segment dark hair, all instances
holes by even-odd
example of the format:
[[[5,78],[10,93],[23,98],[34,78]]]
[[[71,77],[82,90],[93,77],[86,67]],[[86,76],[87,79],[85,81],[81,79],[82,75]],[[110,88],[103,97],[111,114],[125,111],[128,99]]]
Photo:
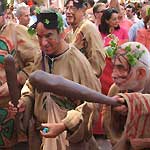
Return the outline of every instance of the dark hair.
[[[36,14],[35,13],[34,11],[36,10],[36,6],[34,5],[30,7],[30,14],[31,16]]]
[[[144,25],[147,30],[147,24],[150,19],[150,16],[146,16],[144,19]]]
[[[32,34],[31,32],[36,30],[34,29],[36,29],[39,22],[41,22],[47,30],[48,29],[55,29],[59,32],[57,33],[61,33],[62,32],[64,28],[64,24],[62,16],[59,12],[57,12],[53,9],[47,9],[40,11],[40,9],[38,14],[37,12],[37,22],[36,22],[31,26],[30,27],[28,31]]]
[[[8,7],[7,0],[1,0],[0,5],[0,16],[4,15],[4,13]]]
[[[125,7],[127,8],[132,8],[132,12],[135,13],[136,11],[135,7],[132,5],[130,4]]]
[[[118,15],[118,11],[116,9],[112,8],[107,8],[109,9],[104,10],[103,14],[101,18],[101,24],[99,26],[99,31],[102,33],[106,34],[110,34],[109,28],[110,30],[110,28],[107,22],[106,21],[107,19],[108,21],[111,17],[113,13],[117,13]],[[115,28],[115,30],[120,29],[120,28],[119,24],[118,27]]]
[[[95,3],[94,0],[87,0],[87,4],[88,2],[92,8],[93,7]]]
[[[93,14],[97,13],[99,7],[101,7],[101,6],[106,4],[103,3],[96,3],[93,7]]]
[[[105,0],[98,0],[97,3],[105,3],[105,4],[109,1]]]
[[[77,9],[87,7],[88,3],[88,1],[86,0],[66,0],[65,5],[64,3],[65,7],[70,1],[73,1],[74,8],[75,6]]]

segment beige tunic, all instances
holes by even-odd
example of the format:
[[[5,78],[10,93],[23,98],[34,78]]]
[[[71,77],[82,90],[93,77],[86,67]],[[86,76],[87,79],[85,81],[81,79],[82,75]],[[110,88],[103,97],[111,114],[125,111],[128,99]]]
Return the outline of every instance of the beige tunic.
[[[36,36],[31,36],[27,31],[28,29],[24,26],[14,23],[10,23],[3,26],[0,31],[0,35],[7,37],[7,39],[11,42],[14,47],[16,53],[15,58],[16,63],[17,65],[18,75],[20,80],[19,81],[21,85],[23,85],[28,77],[29,74],[31,73],[33,65],[35,53],[40,50],[38,40]]]
[[[70,43],[73,43],[87,58],[92,66],[97,77],[99,77],[102,73],[103,69],[105,65],[105,55],[103,47],[103,44],[100,33],[98,31],[96,26],[92,22],[87,19],[85,19],[81,21],[75,31],[70,31],[66,36],[65,40]],[[81,38],[80,43],[77,43],[77,39],[79,38],[79,35],[81,35]]]
[[[36,36],[30,36],[27,31],[27,28],[23,26],[14,23],[10,23],[5,25],[0,29],[0,35],[2,40],[5,41],[8,47],[8,51],[5,51],[1,50],[1,56],[4,56],[8,54],[14,53],[14,57],[16,65],[17,73],[20,85],[22,86],[25,82],[31,72],[33,65],[35,52],[39,50],[39,45]],[[2,127],[4,124],[15,121],[14,120],[14,116],[13,118],[8,112],[7,108],[8,106],[8,101],[10,101],[10,99],[9,95],[5,97],[0,99],[0,113],[4,114],[3,113],[4,110],[9,114],[5,116],[6,117],[3,121],[3,125],[1,124]],[[9,132],[10,133],[11,133],[9,138],[4,138],[7,144],[2,146],[0,144],[0,149],[1,147],[3,148],[10,147],[17,143],[18,141],[16,140],[25,140],[23,139],[17,139],[16,137],[16,133],[15,128],[12,123],[9,127],[11,132]],[[0,68],[0,80],[1,84],[7,83],[6,82],[6,77],[4,67],[4,62],[1,61]],[[6,134],[8,134],[8,133],[7,131]]]
[[[144,141],[148,140],[150,141],[150,132],[149,128],[150,124],[150,107],[149,94],[133,93],[126,93],[124,94],[119,94],[126,102],[128,107],[128,111],[127,116],[122,116],[117,113],[112,111],[112,113],[111,118],[112,116],[111,125],[111,131],[113,135],[118,141],[115,145],[114,144],[113,150],[142,150],[149,149],[150,147],[150,143],[149,144],[145,144],[146,142]],[[122,121],[122,123],[119,127],[117,124],[118,120]],[[139,144],[138,141],[141,141]]]
[[[120,138],[124,129],[123,125],[125,124],[125,120],[127,120],[123,116],[118,114],[117,116],[115,112],[114,114],[113,111],[112,111],[110,106],[106,106],[105,108],[104,106],[104,127],[106,132],[108,136],[111,140],[112,144],[114,145],[120,141]],[[119,87],[117,85],[113,84],[110,89],[108,94],[109,96],[113,96],[117,94],[117,93],[128,92],[126,91],[120,91]],[[150,80],[147,80],[146,85],[145,83],[145,87],[142,92],[144,94],[149,94],[150,92],[150,88],[149,83],[150,85]],[[114,118],[116,117],[116,118],[118,117],[120,121],[119,122],[117,121],[115,125],[115,119],[112,119]],[[113,127],[118,128],[118,132],[116,128],[115,130],[119,133],[118,134],[114,133],[114,132],[113,128],[115,128]],[[119,148],[115,146],[115,149]],[[111,117],[113,116],[113,118]]]
[[[33,99],[35,99],[34,108],[34,115],[36,119],[40,122],[58,122],[63,121],[68,129],[67,138],[65,132],[56,138],[54,139],[46,139],[44,142],[44,150],[52,149],[50,150],[65,150],[72,144],[76,146],[80,143],[83,147],[81,148],[84,149],[86,144],[89,150],[91,145],[88,144],[89,141],[94,141],[91,139],[92,135],[92,126],[93,120],[97,119],[97,110],[99,109],[99,105],[93,103],[89,103],[85,102],[81,104],[80,100],[74,102],[64,97],[60,97],[51,93],[39,93],[29,85],[28,81],[27,84],[23,87],[22,92],[22,98],[27,104]],[[50,72],[54,74],[60,75],[68,79],[84,85],[95,90],[100,91],[100,85],[99,81],[94,74],[90,64],[83,54],[79,51],[72,45],[70,45],[69,49],[63,54],[59,56],[52,59],[51,67],[49,67],[48,62],[49,58],[44,56],[43,59],[45,65],[43,67],[41,52],[38,56],[35,63],[35,69],[43,69],[47,72]],[[93,145],[91,150],[95,150],[94,146],[97,145]],[[68,140],[71,144],[69,146]]]

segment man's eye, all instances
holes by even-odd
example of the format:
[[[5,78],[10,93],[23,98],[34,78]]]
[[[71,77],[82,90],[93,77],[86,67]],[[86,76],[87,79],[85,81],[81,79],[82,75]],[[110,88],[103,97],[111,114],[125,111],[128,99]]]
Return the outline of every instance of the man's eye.
[[[49,34],[45,35],[46,38],[50,38],[51,36],[51,34]]]

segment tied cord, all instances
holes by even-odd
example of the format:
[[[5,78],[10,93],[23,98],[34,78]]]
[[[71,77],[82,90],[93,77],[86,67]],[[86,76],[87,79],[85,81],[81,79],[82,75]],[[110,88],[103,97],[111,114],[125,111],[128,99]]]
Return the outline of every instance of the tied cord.
[[[43,51],[42,54],[42,70],[45,71],[46,71],[45,63],[44,58],[47,57],[48,59],[49,73],[52,73],[52,69],[54,65],[54,61],[55,57],[50,57],[50,56],[46,54],[45,55]]]
[[[64,52],[57,55],[53,56],[55,55],[48,55],[43,52],[42,53],[42,70],[45,71],[46,71],[45,63],[44,58],[45,57],[49,58],[48,59],[49,71],[51,74],[52,72],[52,68],[54,67],[54,63],[55,59],[56,58],[60,56],[66,52],[68,49],[69,51],[69,47],[68,47],[63,51]]]

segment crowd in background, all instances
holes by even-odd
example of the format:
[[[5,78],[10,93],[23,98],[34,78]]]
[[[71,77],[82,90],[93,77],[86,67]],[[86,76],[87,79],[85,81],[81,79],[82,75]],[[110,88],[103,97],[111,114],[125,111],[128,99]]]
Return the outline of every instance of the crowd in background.
[[[104,20],[105,20],[107,16],[109,20],[110,19],[112,14],[117,14],[118,18],[118,20],[115,20],[113,24],[109,26],[111,26],[116,28],[117,26],[122,28],[126,30],[127,35],[126,39],[130,41],[138,41],[142,43],[149,49],[149,42],[141,35],[143,31],[146,38],[148,34],[149,33],[145,32],[149,30],[149,13],[148,6],[146,9],[145,6],[149,5],[149,2],[145,1],[146,2],[136,3],[138,2],[132,3],[128,2],[124,3],[120,3],[118,6],[117,2],[114,7],[115,8],[114,12],[105,14],[103,16],[103,11],[109,8],[109,3],[105,0],[100,0],[96,2],[89,0],[88,7],[85,14],[89,19],[91,21],[97,26],[104,39],[106,39],[103,41],[107,43],[103,44],[106,46],[108,42],[106,38],[104,38],[106,35],[103,36],[103,30],[104,30],[105,33],[105,29],[102,29],[103,27]],[[45,7],[44,3],[39,3],[35,1],[25,1],[21,0],[23,1],[13,4],[15,5],[9,4],[8,3],[8,7],[7,11],[6,16],[7,21],[13,21],[23,25],[29,27],[34,24],[35,21],[36,23],[36,9],[39,7]],[[64,26],[66,30],[69,28],[69,22],[67,22],[66,17],[66,12],[65,7],[61,8],[59,8],[56,6],[52,4],[49,5],[61,13],[62,13],[64,21]],[[113,32],[109,32],[109,28],[107,35]],[[106,23],[106,27],[108,24],[110,23]],[[102,19],[103,23],[101,24]],[[110,10],[108,12],[112,10],[110,8]],[[116,31],[118,32],[117,28]]]
[[[99,47],[104,46],[104,51],[108,46],[109,48],[112,38],[118,42],[118,45],[121,45],[126,42],[131,41],[129,42],[135,41],[143,44],[150,52],[150,6],[149,1],[145,1],[140,3],[133,3],[129,2],[124,3],[120,3],[116,0],[112,0],[109,2],[106,0],[98,0],[96,3],[92,0],[87,0],[85,14],[84,12],[84,17],[89,20],[92,24],[93,31],[99,31],[92,35],[94,36],[98,36],[99,41],[94,41],[100,43]],[[14,4],[8,4],[5,16],[7,22],[14,22],[22,25],[28,28],[32,27],[37,21],[38,8],[42,8],[45,7],[44,3],[36,1],[26,1],[22,1]],[[95,61],[91,59],[92,56],[86,51],[84,51],[85,56],[86,56],[95,72],[96,77],[98,78],[101,84],[102,92],[103,94],[108,95],[110,87],[114,84],[114,80],[112,78],[113,66],[111,58],[106,55],[106,59],[101,52],[101,54],[97,53],[97,55],[101,60],[96,61],[96,56],[94,57]],[[107,150],[111,149],[111,144],[109,141],[109,137],[106,133],[103,127],[103,120],[105,109],[103,106],[103,111],[99,111],[99,118],[93,129],[93,133],[99,144],[103,149]],[[68,36],[71,31],[77,31],[75,26],[70,18],[70,7],[67,3],[63,8],[59,8],[51,3],[49,5],[54,9],[62,14],[64,23],[64,29],[62,37],[65,41],[70,42],[70,36]],[[89,41],[86,41],[86,35],[79,35],[78,39],[80,42],[71,40],[78,49],[82,52],[83,48],[87,49]],[[101,66],[95,67],[96,63],[101,63]],[[83,39],[83,45],[77,44],[82,42]],[[103,61],[106,61],[104,66]]]

